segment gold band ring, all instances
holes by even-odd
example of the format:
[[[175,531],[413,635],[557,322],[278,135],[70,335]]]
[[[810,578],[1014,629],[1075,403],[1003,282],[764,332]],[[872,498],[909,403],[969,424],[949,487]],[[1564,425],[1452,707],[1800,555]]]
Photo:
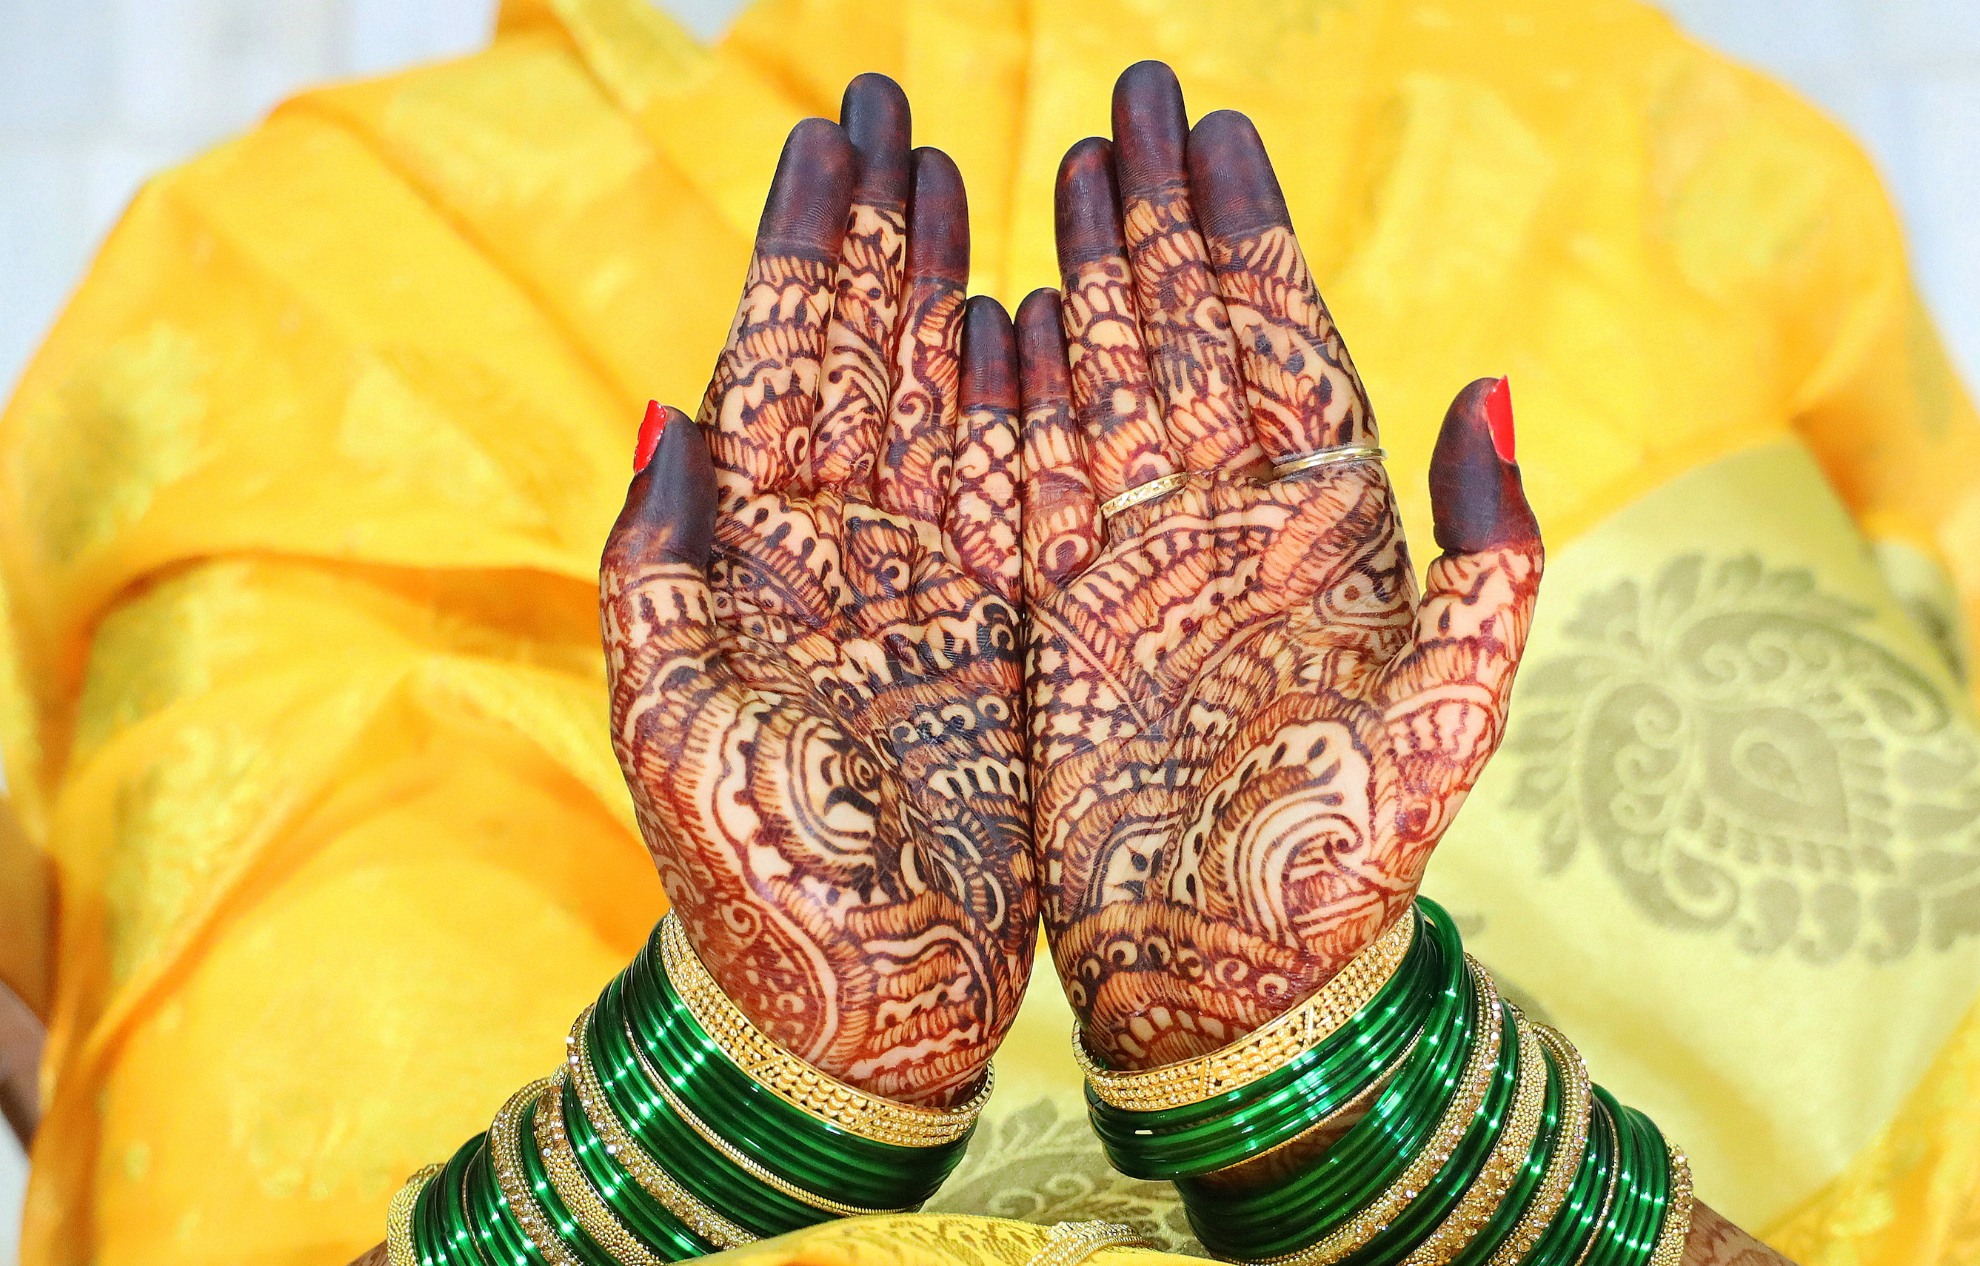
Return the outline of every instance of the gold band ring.
[[[1175,472],[1140,484],[1102,503],[1099,507],[1099,513],[1105,517],[1110,517],[1128,508],[1142,504],[1168,494],[1184,486],[1188,480],[1188,472]]]
[[[1321,450],[1273,464],[1272,478],[1276,480],[1322,466],[1365,460],[1380,462],[1386,459],[1386,451],[1377,445],[1351,444]]]

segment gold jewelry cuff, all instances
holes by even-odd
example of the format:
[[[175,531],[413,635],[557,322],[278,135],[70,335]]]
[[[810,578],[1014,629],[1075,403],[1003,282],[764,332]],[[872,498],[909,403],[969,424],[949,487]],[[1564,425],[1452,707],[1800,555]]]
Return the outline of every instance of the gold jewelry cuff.
[[[968,1102],[953,1108],[934,1108],[901,1103],[855,1088],[789,1053],[760,1031],[721,989],[693,949],[677,917],[670,913],[661,920],[660,939],[663,965],[671,982],[697,1023],[736,1066],[753,1079],[818,1120],[872,1141],[906,1147],[933,1147],[953,1142],[969,1132],[992,1090],[994,1074],[986,1068],[982,1086]]]
[[[1158,1111],[1206,1100],[1257,1081],[1335,1032],[1371,1000],[1393,976],[1412,945],[1418,920],[1413,910],[1408,910],[1306,1001],[1222,1048],[1201,1057],[1134,1072],[1109,1070],[1089,1049],[1076,1025],[1073,1035],[1074,1055],[1095,1094],[1109,1105],[1128,1111]]]
[[[1110,517],[1126,509],[1157,499],[1183,487],[1188,481],[1188,473],[1179,471],[1147,481],[1109,499],[1099,506],[1099,513],[1104,517]]]
[[[1274,464],[1271,476],[1274,480],[1283,479],[1291,475],[1328,465],[1367,460],[1384,461],[1387,455],[1384,449],[1376,445],[1350,444],[1321,450],[1282,461]]]

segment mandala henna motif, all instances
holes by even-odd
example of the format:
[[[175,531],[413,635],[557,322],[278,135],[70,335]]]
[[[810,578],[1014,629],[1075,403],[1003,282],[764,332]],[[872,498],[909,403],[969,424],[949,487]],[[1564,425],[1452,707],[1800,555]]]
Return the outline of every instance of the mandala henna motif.
[[[1441,555],[1419,603],[1390,488],[1380,464],[1354,462],[1265,483],[1232,456],[1255,444],[1274,459],[1375,435],[1364,392],[1301,261],[1262,146],[1239,116],[1211,116],[1188,135],[1189,188],[1174,194],[1148,174],[1183,168],[1180,94],[1164,67],[1124,75],[1115,106],[1130,224],[1123,231],[1101,143],[1082,142],[1062,166],[1059,217],[1069,355],[1062,366],[1032,313],[1020,310],[1028,516],[1052,507],[1059,522],[1026,522],[1029,724],[1043,909],[1063,983],[1094,1048],[1122,1067],[1150,1067],[1214,1049],[1308,996],[1409,905],[1433,846],[1497,744],[1542,565],[1539,541],[1514,468],[1493,450],[1489,411],[1506,400],[1501,383],[1475,382],[1454,403],[1432,468]],[[1190,479],[1179,491],[1121,512],[1090,534],[1093,500],[1137,483],[1120,453],[1186,453]],[[1200,209],[1217,291],[1206,295],[1191,256],[1190,195]],[[1214,303],[1229,313],[1238,354],[1218,338]],[[1119,313],[1122,301],[1143,303],[1137,322]]]
[[[708,968],[753,1021],[789,1050],[837,1077],[910,1102],[947,1102],[970,1092],[1014,1015],[1028,972],[1035,916],[1020,715],[1021,635],[1015,607],[1017,516],[988,511],[1015,502],[1017,439],[1008,319],[982,311],[965,393],[959,348],[967,220],[952,163],[929,150],[913,156],[913,221],[899,237],[900,189],[872,179],[875,168],[908,175],[905,102],[890,82],[868,75],[848,90],[845,129],[812,119],[795,130],[774,184],[739,314],[697,426],[677,417],[634,486],[605,552],[600,589],[615,742],[662,883]]]

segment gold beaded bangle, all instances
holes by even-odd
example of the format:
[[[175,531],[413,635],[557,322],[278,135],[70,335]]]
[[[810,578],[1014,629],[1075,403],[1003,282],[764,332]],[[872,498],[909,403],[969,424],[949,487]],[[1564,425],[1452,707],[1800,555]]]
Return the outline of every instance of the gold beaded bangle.
[[[1601,1112],[1610,1140],[1611,1169],[1604,1193],[1604,1197],[1587,1239],[1570,1266],[1584,1266],[1600,1239],[1617,1194],[1622,1166],[1620,1153],[1624,1123],[1605,1110]]]
[[[622,1266],[663,1266],[662,1260],[619,1221],[580,1169],[563,1120],[564,1073],[562,1069],[538,1103],[534,1118],[535,1141],[553,1190],[587,1236]],[[695,1200],[692,1207],[713,1220],[720,1217]]]
[[[1429,1179],[1447,1162],[1470,1127],[1494,1077],[1503,1035],[1499,996],[1492,978],[1474,958],[1466,957],[1476,993],[1476,1035],[1453,1096],[1428,1139],[1398,1178],[1348,1221],[1314,1245],[1261,1262],[1258,1266],[1330,1266],[1365,1247],[1419,1194]]]
[[[1526,1161],[1541,1127],[1549,1078],[1546,1059],[1536,1035],[1523,1015],[1514,1007],[1512,1014],[1519,1041],[1517,1079],[1505,1126],[1483,1164],[1456,1205],[1404,1261],[1402,1266],[1443,1266],[1456,1258],[1493,1218]]]
[[[524,1116],[554,1084],[549,1079],[539,1079],[518,1090],[499,1110],[486,1136],[489,1162],[503,1203],[507,1206],[524,1236],[548,1266],[583,1266],[582,1262],[557,1233],[533,1195],[522,1169],[520,1127]]]
[[[419,1266],[412,1235],[412,1223],[418,1201],[426,1183],[439,1173],[442,1167],[438,1165],[426,1165],[414,1172],[394,1195],[388,1207],[386,1241],[388,1266]]]
[[[1516,1266],[1529,1254],[1564,1203],[1585,1152],[1591,1120],[1592,1081],[1584,1059],[1564,1035],[1550,1026],[1537,1024],[1532,1029],[1562,1077],[1563,1095],[1557,1128],[1559,1135],[1540,1183],[1521,1218],[1496,1249],[1486,1266]]]
[[[590,1055],[586,1029],[593,1011],[589,1006],[574,1025],[567,1041],[572,1082],[587,1120],[606,1143],[608,1151],[651,1196],[666,1203],[665,1189],[675,1180],[630,1133],[607,1104]],[[644,1080],[685,1124],[732,1163],[769,1188],[830,1216],[842,1217],[878,1213],[907,1213],[913,1209],[868,1209],[838,1202],[808,1191],[774,1173],[702,1122],[650,1063],[646,1054],[629,1030],[628,1038]]]
[[[874,1142],[914,1148],[935,1147],[954,1142],[970,1130],[992,1090],[993,1076],[987,1068],[981,1088],[969,1101],[955,1108],[933,1108],[896,1102],[851,1086],[789,1053],[760,1031],[721,989],[693,949],[679,921],[671,912],[660,921],[662,963],[675,989],[695,1019],[730,1060],[749,1077],[818,1120]]]
[[[1687,1156],[1681,1148],[1667,1142],[1671,1185],[1663,1223],[1649,1261],[1649,1266],[1680,1266],[1686,1249],[1694,1211],[1693,1181]]]
[[[1335,1032],[1365,1006],[1393,976],[1412,945],[1418,920],[1413,911],[1407,911],[1303,1003],[1207,1055],[1139,1071],[1117,1071],[1106,1068],[1087,1046],[1077,1027],[1073,1035],[1074,1055],[1095,1094],[1111,1106],[1128,1111],[1151,1112],[1197,1103],[1258,1081]]]

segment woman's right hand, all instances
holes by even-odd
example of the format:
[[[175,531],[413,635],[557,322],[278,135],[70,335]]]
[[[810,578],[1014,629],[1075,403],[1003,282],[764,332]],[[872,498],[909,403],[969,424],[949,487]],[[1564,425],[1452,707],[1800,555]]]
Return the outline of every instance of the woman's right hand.
[[[714,978],[755,1024],[794,1054],[850,1084],[904,1101],[942,1105],[971,1094],[1014,1016],[1030,970],[1035,915],[1020,712],[1014,339],[1008,318],[992,299],[964,300],[969,250],[964,190],[953,162],[936,149],[908,150],[908,103],[892,80],[867,74],[848,87],[840,124],[806,119],[791,132],[770,191],[739,310],[696,424],[671,409],[650,415],[628,499],[603,552],[601,599],[614,740],[645,837],[675,911]]]

